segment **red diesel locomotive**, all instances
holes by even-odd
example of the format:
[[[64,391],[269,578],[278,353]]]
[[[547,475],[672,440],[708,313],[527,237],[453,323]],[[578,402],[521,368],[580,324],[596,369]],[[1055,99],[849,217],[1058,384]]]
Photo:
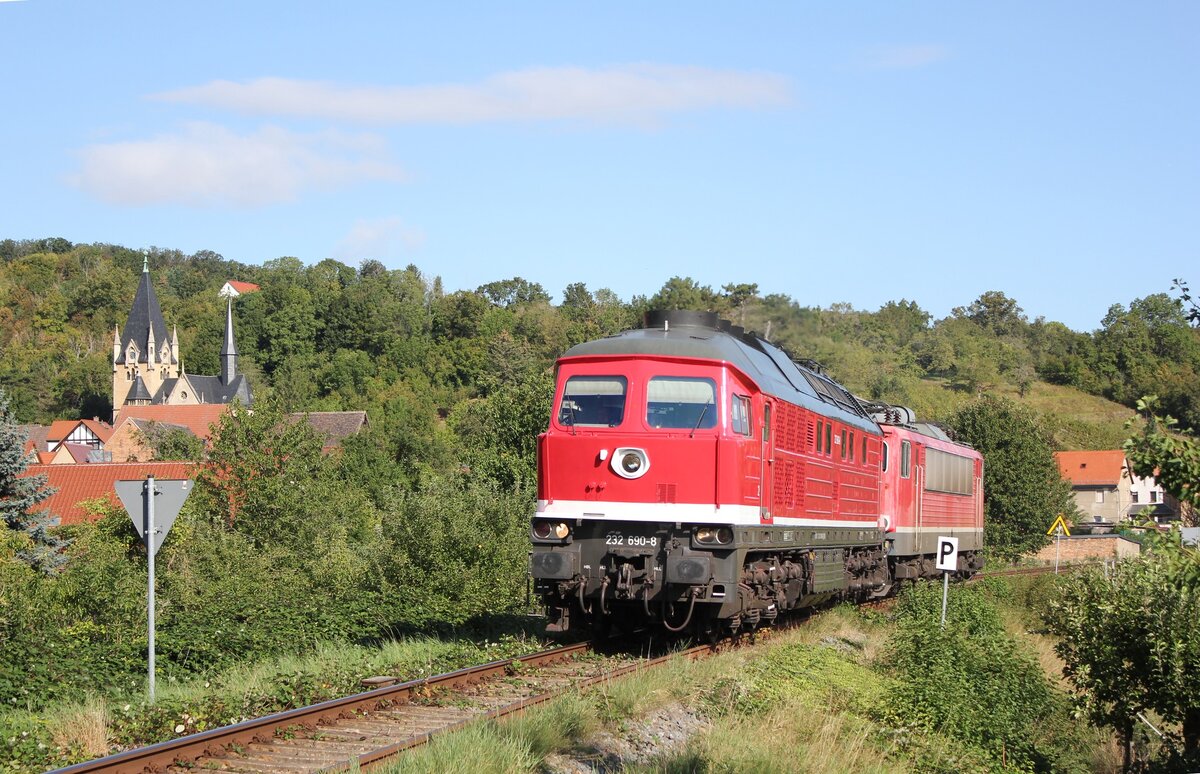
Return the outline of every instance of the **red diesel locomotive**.
[[[755,627],[785,611],[837,598],[862,599],[887,595],[898,580],[935,577],[934,550],[939,534],[959,537],[959,573],[965,577],[982,567],[982,457],[935,427],[917,422],[908,409],[862,402],[808,361],[797,363],[777,347],[705,312],[648,313],[645,328],[574,346],[558,361],[555,409],[547,432],[539,437],[538,507],[531,526],[531,573],[554,632],[655,623],[675,632],[688,628],[713,634]]]

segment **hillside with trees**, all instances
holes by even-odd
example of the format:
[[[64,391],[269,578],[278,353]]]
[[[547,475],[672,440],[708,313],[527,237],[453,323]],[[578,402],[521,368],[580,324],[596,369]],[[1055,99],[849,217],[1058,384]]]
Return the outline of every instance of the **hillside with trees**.
[[[310,267],[291,257],[248,266],[211,254],[45,241],[0,241],[0,470],[6,529],[0,531],[0,702],[32,715],[0,722],[1,737],[15,739],[60,698],[85,690],[112,700],[139,701],[147,633],[144,618],[145,554],[125,513],[97,502],[95,522],[56,530],[19,512],[32,495],[22,482],[18,424],[110,415],[112,331],[127,315],[145,259],[168,325],[176,326],[188,373],[216,373],[225,311],[217,290],[229,279],[255,282],[262,290],[234,301],[241,368],[255,385],[255,411],[234,410],[220,421],[208,449],[162,442],[204,461],[195,489],[159,555],[159,670],[164,680],[199,680],[234,665],[309,649],[321,642],[373,641],[418,631],[490,631],[524,604],[528,519],[534,502],[535,440],[547,423],[555,358],[573,344],[635,327],[647,308],[710,309],[805,358],[815,359],[862,397],[912,406],[921,417],[945,423],[989,455],[1022,473],[989,480],[989,540],[999,555],[1015,555],[1043,540],[1044,515],[1065,506],[1066,494],[1049,459],[1056,448],[1119,448],[1140,396],[1155,393],[1155,409],[1189,431],[1200,425],[1200,332],[1189,326],[1188,309],[1166,292],[1112,307],[1099,330],[1085,334],[1042,319],[1028,320],[1015,300],[991,291],[936,321],[914,301],[898,300],[871,312],[840,305],[820,310],[747,282],[715,289],[675,277],[651,295],[622,300],[610,291],[571,284],[555,305],[545,287],[517,276],[451,292],[415,266],[392,271],[373,260],[354,267],[328,259]],[[289,412],[365,409],[371,426],[328,456],[308,424],[284,421]],[[1007,442],[1013,428],[1020,428],[1021,445]]]

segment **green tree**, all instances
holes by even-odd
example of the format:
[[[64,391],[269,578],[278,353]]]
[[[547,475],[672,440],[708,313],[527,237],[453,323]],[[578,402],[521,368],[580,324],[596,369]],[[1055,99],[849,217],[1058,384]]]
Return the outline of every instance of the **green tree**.
[[[1178,530],[1162,536],[1150,535],[1146,543],[1147,553],[1140,558],[1119,563],[1107,574],[1092,570],[1063,581],[1062,597],[1051,605],[1044,617],[1051,631],[1060,637],[1056,649],[1065,664],[1064,672],[1074,685],[1077,701],[1093,722],[1114,727],[1124,743],[1126,771],[1131,763],[1131,742],[1138,712],[1152,710],[1168,723],[1177,724],[1183,740],[1184,770],[1193,770],[1200,761],[1200,655],[1200,551],[1183,545]]]
[[[675,276],[668,280],[659,291],[649,300],[648,309],[710,311],[718,306],[718,297],[709,286],[702,286],[690,277],[684,278]]]
[[[1003,557],[1012,558],[1034,551],[1050,543],[1045,531],[1059,513],[1073,514],[1075,509],[1069,486],[1061,477],[1054,459],[1052,447],[1033,412],[1007,399],[984,396],[957,410],[948,421],[960,439],[975,447],[984,457],[984,491],[986,540],[990,550]]]
[[[47,572],[53,572],[62,566],[63,558],[60,552],[67,543],[49,530],[57,524],[58,519],[45,512],[31,513],[32,508],[53,494],[55,490],[46,488],[46,476],[42,474],[30,476],[24,475],[30,462],[23,449],[28,436],[19,427],[9,409],[9,403],[4,391],[0,388],[0,511],[7,529],[25,533],[28,539],[27,546],[18,552],[18,556],[35,568]]]

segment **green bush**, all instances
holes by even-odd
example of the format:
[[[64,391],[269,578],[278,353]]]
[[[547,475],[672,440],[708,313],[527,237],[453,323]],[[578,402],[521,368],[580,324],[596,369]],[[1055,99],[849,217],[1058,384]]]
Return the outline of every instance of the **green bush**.
[[[889,695],[884,716],[890,724],[941,733],[988,754],[1002,768],[1046,770],[1062,764],[1058,759],[1076,754],[1059,746],[1052,736],[1054,720],[1066,720],[1065,703],[1053,690],[1036,661],[1007,634],[998,611],[984,589],[956,586],[950,599],[945,629],[940,626],[942,590],[938,584],[919,584],[905,591],[895,608],[896,627],[884,654],[884,663],[896,678]]]

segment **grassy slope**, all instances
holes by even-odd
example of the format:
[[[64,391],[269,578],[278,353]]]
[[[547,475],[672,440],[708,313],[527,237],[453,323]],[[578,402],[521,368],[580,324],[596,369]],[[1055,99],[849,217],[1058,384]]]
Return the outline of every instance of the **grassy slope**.
[[[533,710],[514,721],[475,726],[468,733],[445,736],[396,763],[390,771],[469,770],[492,772],[581,771],[602,761],[607,771],[685,772],[706,771],[811,772],[1008,771],[1005,762],[944,735],[901,722],[883,710],[892,680],[881,653],[893,625],[884,614],[843,607],[825,613],[797,631],[772,636],[767,647],[735,652],[614,683],[582,696],[566,696],[544,709]],[[1071,718],[1063,699],[1050,727],[1042,729],[1037,745],[1047,745],[1059,770],[1109,772],[1120,768],[1108,735]],[[663,714],[663,708],[678,707],[704,715],[708,728],[692,735],[685,745],[636,760],[613,761],[605,738],[638,736],[637,730]],[[999,608],[1016,646],[1041,664],[1053,686],[1065,693],[1060,664],[1048,639],[1036,633],[1023,588],[1014,587]]]

